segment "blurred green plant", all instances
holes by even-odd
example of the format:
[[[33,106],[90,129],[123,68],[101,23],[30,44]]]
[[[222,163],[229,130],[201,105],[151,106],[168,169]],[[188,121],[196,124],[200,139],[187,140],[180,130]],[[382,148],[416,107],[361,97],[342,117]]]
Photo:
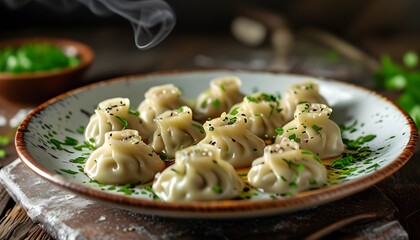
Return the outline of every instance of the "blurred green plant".
[[[419,55],[414,51],[410,51],[405,53],[402,60],[403,64],[399,65],[394,62],[390,56],[386,55],[382,57],[380,69],[373,76],[377,88],[383,90],[391,90],[400,92],[401,94],[397,100],[397,103],[411,116],[418,127],[420,128],[420,70],[418,69],[419,63]]]
[[[8,145],[10,142],[11,138],[8,136],[6,136],[0,135],[0,159],[6,157],[6,155],[7,155],[5,150],[1,148],[4,146]]]

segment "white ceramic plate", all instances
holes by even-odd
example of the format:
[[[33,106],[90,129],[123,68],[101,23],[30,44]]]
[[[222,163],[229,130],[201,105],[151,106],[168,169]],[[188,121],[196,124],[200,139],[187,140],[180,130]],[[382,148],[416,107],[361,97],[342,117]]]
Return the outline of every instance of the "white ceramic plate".
[[[286,212],[318,205],[345,197],[375,184],[393,173],[406,163],[413,153],[417,140],[417,131],[412,120],[393,103],[377,93],[352,85],[341,82],[317,79],[305,76],[278,74],[260,72],[226,71],[215,71],[171,72],[125,77],[83,87],[59,96],[37,107],[22,123],[16,136],[17,150],[22,160],[35,172],[44,178],[64,188],[88,197],[113,203],[120,207],[133,209],[140,212],[165,216],[210,218],[215,217],[241,217],[258,216]],[[320,85],[320,91],[333,109],[332,119],[342,125],[354,125],[353,130],[343,132],[343,138],[355,139],[361,136],[376,135],[374,139],[365,145],[373,151],[363,161],[359,161],[343,170],[329,170],[329,185],[325,188],[307,191],[293,196],[281,196],[259,192],[255,189],[245,192],[240,200],[181,203],[169,203],[156,200],[149,186],[143,185],[132,188],[99,184],[90,180],[83,172],[83,163],[76,163],[91,154],[91,150],[85,148],[78,150],[64,143],[66,139],[78,146],[83,145],[84,137],[78,130],[81,126],[86,126],[98,103],[112,97],[130,97],[132,108],[136,107],[143,99],[144,94],[150,87],[167,83],[173,83],[181,89],[185,98],[194,99],[200,92],[209,87],[209,81],[215,77],[234,75],[242,80],[241,92],[250,93],[256,90],[272,93],[282,93],[293,84],[311,79]]]

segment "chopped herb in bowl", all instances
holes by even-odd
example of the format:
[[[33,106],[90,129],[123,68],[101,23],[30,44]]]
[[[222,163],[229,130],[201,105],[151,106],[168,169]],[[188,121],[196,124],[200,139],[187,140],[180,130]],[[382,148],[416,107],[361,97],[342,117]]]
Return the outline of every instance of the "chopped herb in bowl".
[[[77,66],[80,62],[80,59],[76,56],[67,56],[60,47],[47,43],[26,43],[18,47],[6,47],[0,50],[0,72],[9,73],[27,73],[45,71]]]
[[[66,91],[79,86],[83,75],[93,61],[94,53],[90,47],[84,43],[69,39],[41,37],[30,37],[26,38],[16,38],[0,40],[0,96],[13,102],[21,102],[34,104],[43,102]]]

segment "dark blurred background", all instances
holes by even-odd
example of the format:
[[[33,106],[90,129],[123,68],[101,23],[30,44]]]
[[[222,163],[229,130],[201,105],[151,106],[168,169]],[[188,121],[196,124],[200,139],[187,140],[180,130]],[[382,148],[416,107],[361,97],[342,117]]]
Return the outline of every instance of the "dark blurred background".
[[[294,46],[289,63],[289,70],[298,62],[299,54],[319,55],[320,48],[314,47],[300,34],[303,30],[316,28],[331,34],[355,47],[374,59],[379,60],[381,55],[388,54],[398,59],[408,50],[420,51],[420,0],[348,0],[336,1],[332,0],[240,1],[197,1],[189,0],[177,1],[173,0],[167,1],[177,14],[177,24],[167,39],[151,50],[141,51],[135,47],[131,25],[126,20],[116,15],[98,16],[93,13],[83,3],[69,9],[54,2],[55,7],[47,6],[46,1],[25,1],[29,3],[15,9],[8,7],[5,0],[0,0],[0,39],[16,37],[39,36],[67,37],[85,42],[94,48],[96,55],[95,61],[86,78],[93,81],[121,75],[177,68],[218,67],[268,69],[274,57],[271,50],[265,45],[254,47],[245,46],[231,36],[231,21],[244,11],[248,12],[257,9],[267,13],[280,16],[286,23],[294,37],[292,41],[302,43]],[[318,58],[304,62],[319,67],[326,64],[317,65]],[[332,56],[328,49],[321,56]],[[315,72],[316,75],[323,75],[323,72]],[[262,60],[256,63],[255,59]]]
[[[314,26],[327,29],[344,37],[349,37],[355,40],[366,37],[388,37],[398,34],[405,34],[418,33],[420,29],[420,18],[418,14],[420,9],[420,1],[414,0],[344,0],[340,1],[326,0],[293,0],[278,1],[274,0],[268,1],[223,1],[219,0],[207,1],[199,1],[187,0],[181,1],[169,0],[168,2],[175,11],[178,19],[176,31],[187,32],[208,32],[224,33],[229,30],[229,23],[235,15],[237,9],[246,6],[266,8],[283,15],[288,19],[291,26],[297,29],[310,26]],[[2,31],[12,31],[31,28],[56,27],[91,27],[105,25],[125,25],[125,21],[117,16],[99,17],[94,14],[85,6],[81,4],[75,8],[64,10],[65,6],[52,9],[46,6],[48,1],[37,2],[33,1],[17,9],[11,9],[7,7],[6,1],[0,1],[0,18]]]

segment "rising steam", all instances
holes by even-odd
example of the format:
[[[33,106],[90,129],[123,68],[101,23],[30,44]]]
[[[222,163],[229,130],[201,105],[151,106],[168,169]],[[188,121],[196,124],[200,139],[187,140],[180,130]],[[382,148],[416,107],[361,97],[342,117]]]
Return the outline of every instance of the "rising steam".
[[[60,10],[64,9],[69,10],[74,8],[81,3],[88,7],[91,11],[97,15],[103,16],[105,15],[116,14],[128,20],[131,24],[134,31],[135,43],[138,48],[143,50],[148,49],[156,45],[164,39],[171,31],[175,25],[176,19],[175,14],[171,7],[165,2],[162,0],[3,0],[7,6],[13,9],[16,9],[32,1],[41,3],[56,10]]]

